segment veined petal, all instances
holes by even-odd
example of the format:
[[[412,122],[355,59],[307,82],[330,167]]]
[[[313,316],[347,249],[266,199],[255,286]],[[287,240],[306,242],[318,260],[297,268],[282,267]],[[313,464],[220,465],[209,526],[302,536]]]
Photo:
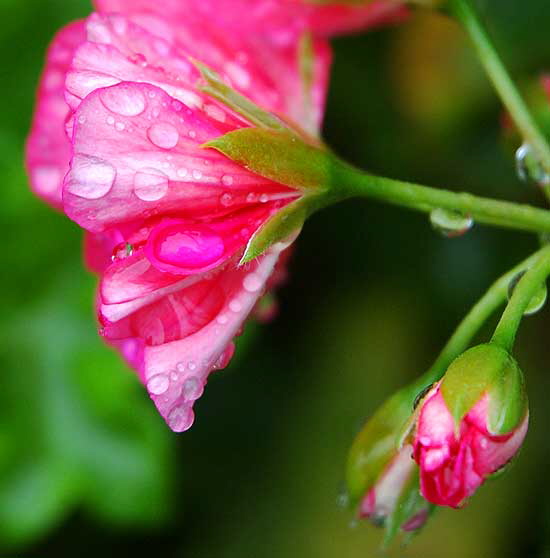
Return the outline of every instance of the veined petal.
[[[147,84],[122,83],[115,86],[94,91],[82,103],[76,113],[73,140],[74,156],[64,186],[64,206],[66,213],[83,227],[93,232],[99,232],[118,224],[176,212],[180,217],[215,217],[258,202],[289,199],[296,196],[295,191],[250,172],[218,153],[203,149],[201,145],[225,132],[218,121],[209,117],[204,112],[187,107],[158,88]]]

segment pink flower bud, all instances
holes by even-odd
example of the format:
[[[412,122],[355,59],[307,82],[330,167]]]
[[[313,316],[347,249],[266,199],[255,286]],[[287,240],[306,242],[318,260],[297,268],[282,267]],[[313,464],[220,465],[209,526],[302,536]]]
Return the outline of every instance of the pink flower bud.
[[[421,404],[414,441],[414,457],[420,467],[421,492],[425,498],[434,504],[458,508],[472,495],[488,476],[497,471],[509,462],[518,451],[526,434],[528,423],[528,411],[514,429],[508,433],[495,435],[490,432],[489,423],[490,395],[486,392],[457,424],[442,394],[441,384],[437,384],[429,393]]]

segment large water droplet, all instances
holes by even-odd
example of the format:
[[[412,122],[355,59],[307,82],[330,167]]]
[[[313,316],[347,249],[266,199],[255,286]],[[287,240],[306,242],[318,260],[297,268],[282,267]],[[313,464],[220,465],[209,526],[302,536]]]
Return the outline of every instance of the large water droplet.
[[[159,373],[151,377],[147,382],[147,388],[150,393],[154,395],[162,395],[167,391],[169,387],[170,381],[167,375],[163,373]]]
[[[181,403],[172,408],[167,417],[167,422],[171,429],[176,432],[182,432],[188,430],[192,425],[194,421],[194,414],[192,409],[185,403]]]
[[[547,288],[546,283],[543,283],[533,297],[527,306],[524,312],[524,315],[531,315],[536,313],[543,308],[547,300]],[[521,278],[525,275],[526,271],[521,271],[513,277],[508,286],[508,300],[512,297],[514,291]]]
[[[112,187],[116,176],[116,170],[111,164],[99,158],[87,155],[76,155],[73,160],[72,166],[67,185],[67,190],[71,193],[80,197],[88,199],[98,199],[106,195]]]
[[[187,401],[193,401],[197,399],[202,395],[203,391],[203,386],[200,380],[196,376],[192,376],[188,378],[183,382],[181,396]]]
[[[123,88],[119,86],[114,88],[105,88],[100,91],[100,98],[105,107],[114,113],[124,116],[136,116],[140,114],[145,110],[146,104],[145,98],[141,91],[129,88]]]
[[[530,180],[542,186],[550,184],[550,175],[544,168],[530,144],[524,143],[516,150],[516,169],[519,179],[525,182]]]
[[[150,141],[158,147],[165,149],[169,149],[174,147],[177,145],[179,138],[179,134],[176,128],[171,124],[167,122],[156,122],[148,129],[147,134]]]
[[[175,266],[185,270],[197,270],[217,264],[225,251],[225,245],[222,237],[206,226],[195,227],[185,224],[174,223],[167,225],[161,225],[150,237],[155,258],[160,262]]]
[[[438,208],[431,211],[430,216],[430,221],[435,230],[448,237],[455,237],[460,236],[470,230],[473,226],[474,222],[471,216],[458,211],[457,211]]]
[[[169,186],[168,177],[161,171],[152,168],[150,169],[143,169],[135,174],[134,179],[134,192],[138,198],[144,201],[157,201],[166,195]]]

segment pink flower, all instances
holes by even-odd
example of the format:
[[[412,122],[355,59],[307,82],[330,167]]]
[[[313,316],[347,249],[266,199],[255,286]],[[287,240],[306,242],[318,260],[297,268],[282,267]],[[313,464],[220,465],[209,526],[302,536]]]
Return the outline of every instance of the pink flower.
[[[56,88],[41,89],[34,126],[27,146],[27,160],[31,176],[40,176],[41,165],[56,166],[58,181],[71,166],[62,186],[63,210],[87,231],[86,258],[89,267],[102,274],[97,305],[103,338],[117,347],[136,370],[163,417],[174,431],[188,430],[194,420],[193,403],[202,394],[209,372],[226,366],[234,352],[233,340],[265,291],[281,280],[279,256],[289,244],[278,243],[250,264],[236,266],[253,234],[273,215],[302,194],[298,191],[255,174],[203,144],[228,132],[252,125],[249,120],[198,89],[202,79],[190,56],[218,71],[224,80],[266,110],[273,112],[316,135],[322,118],[330,55],[326,43],[314,41],[311,77],[307,84],[302,81],[298,43],[275,46],[264,40],[220,33],[204,24],[200,29],[180,23],[176,28],[153,14],[130,16],[94,14],[84,23],[63,30],[50,50],[45,76],[56,70]],[[40,148],[48,141],[61,147],[41,160]],[[49,183],[50,200],[59,204],[61,183],[56,185]],[[64,110],[50,111],[50,102],[60,107],[63,92],[68,105]],[[63,48],[64,57],[51,56]],[[39,179],[34,185],[38,191],[43,185]]]
[[[421,489],[423,496],[432,503],[443,506],[460,507],[492,473],[496,472],[512,459],[520,447],[527,432],[528,420],[528,413],[514,430],[504,435],[492,435],[489,430],[489,409],[490,399],[488,394],[484,394],[463,418],[456,429],[455,421],[445,402],[439,384],[428,393],[421,405],[414,441],[414,457],[420,467]]]
[[[268,36],[280,44],[294,41],[298,35],[306,31],[310,31],[319,36],[327,36],[342,33],[356,31],[370,27],[402,20],[407,15],[407,11],[401,3],[385,0],[366,1],[362,3],[338,2],[317,3],[306,0],[167,0],[161,3],[150,0],[94,0],[99,10],[126,13],[154,13],[172,17],[181,22],[187,22],[192,18],[198,23],[206,21],[220,29],[224,29],[230,35],[238,33],[253,34],[257,36]]]

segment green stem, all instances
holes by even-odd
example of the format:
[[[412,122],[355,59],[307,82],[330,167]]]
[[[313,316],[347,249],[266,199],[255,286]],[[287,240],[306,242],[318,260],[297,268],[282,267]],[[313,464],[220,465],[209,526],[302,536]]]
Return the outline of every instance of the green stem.
[[[478,54],[480,61],[499,96],[524,139],[534,150],[540,163],[546,171],[550,174],[550,145],[536,122],[503,63],[477,13],[470,0],[448,0],[452,11],[465,28]],[[545,185],[545,192],[550,200],[550,185]]]
[[[334,195],[339,198],[359,196],[376,199],[420,211],[429,212],[438,208],[465,213],[471,216],[478,222],[521,230],[537,232],[550,232],[550,211],[536,208],[531,206],[475,196],[468,193],[461,193],[433,188],[399,180],[371,175],[335,159],[331,168],[333,175],[331,179]]]
[[[542,248],[514,267],[496,280],[485,293],[471,309],[459,325],[431,367],[423,377],[424,386],[440,379],[452,361],[468,348],[473,338],[487,320],[506,300],[510,283],[517,274],[530,268],[541,256],[547,248]]]
[[[493,336],[491,342],[499,345],[508,351],[512,350],[517,331],[524,314],[530,303],[550,274],[550,244],[539,250],[538,256],[530,268],[520,280],[514,289],[513,293],[507,306],[496,328]]]

